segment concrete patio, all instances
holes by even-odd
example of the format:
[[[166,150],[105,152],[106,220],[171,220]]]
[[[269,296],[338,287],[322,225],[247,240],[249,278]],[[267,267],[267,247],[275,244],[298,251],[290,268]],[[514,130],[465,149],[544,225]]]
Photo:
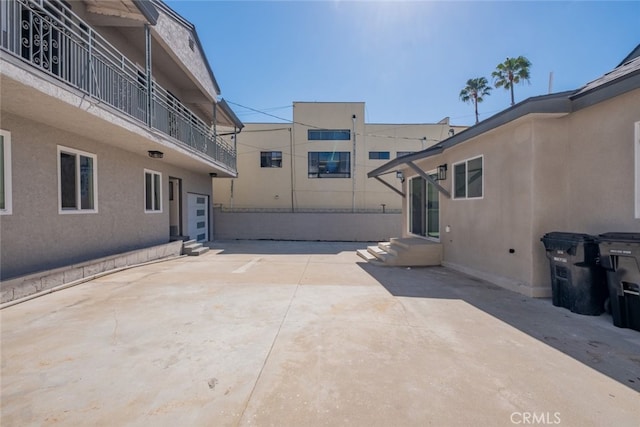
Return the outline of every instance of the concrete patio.
[[[568,426],[640,426],[640,332],[613,327],[610,316],[582,316],[552,305],[550,300],[528,298],[445,268],[393,268],[368,265],[354,253],[362,244],[306,242],[246,242],[216,242],[207,254],[132,268],[3,309],[0,313],[2,331],[1,426],[55,425],[156,426],[443,426],[545,424]]]

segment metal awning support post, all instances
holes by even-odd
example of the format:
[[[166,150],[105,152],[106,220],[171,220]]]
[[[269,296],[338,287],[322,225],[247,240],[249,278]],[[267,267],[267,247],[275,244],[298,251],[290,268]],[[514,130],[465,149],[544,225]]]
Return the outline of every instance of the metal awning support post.
[[[437,190],[443,194],[448,198],[452,198],[449,192],[437,183],[437,181],[432,178],[426,173],[412,162],[410,161],[406,162],[406,164],[419,175],[433,185]]]
[[[400,191],[390,184],[382,179],[378,176],[374,176],[374,178],[390,189],[398,194],[402,197],[404,198],[406,197],[405,193],[404,193]]]

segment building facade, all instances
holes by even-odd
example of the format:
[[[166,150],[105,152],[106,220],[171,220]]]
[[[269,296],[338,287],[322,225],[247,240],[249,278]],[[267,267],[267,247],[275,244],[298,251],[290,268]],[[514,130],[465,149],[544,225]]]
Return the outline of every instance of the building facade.
[[[400,188],[400,180],[390,183],[391,188],[381,182],[367,179],[366,172],[396,157],[420,151],[441,141],[453,133],[461,132],[465,127],[449,125],[448,118],[434,124],[371,124],[365,122],[365,104],[361,102],[293,102],[293,123],[247,123],[237,143],[238,155],[238,178],[215,180],[216,203],[226,210],[244,211],[275,210],[293,212],[318,211],[353,212],[392,212],[401,210],[401,200],[396,193]]]
[[[235,134],[243,125],[224,101],[219,101],[220,90],[204,54],[194,27],[160,1],[115,1],[11,0],[0,2],[0,85],[2,97],[0,123],[1,173],[0,192],[0,266],[4,301],[5,280],[120,253],[161,244],[186,236],[202,241],[210,240],[212,225],[212,176],[236,177],[236,154],[233,140],[220,134]]]

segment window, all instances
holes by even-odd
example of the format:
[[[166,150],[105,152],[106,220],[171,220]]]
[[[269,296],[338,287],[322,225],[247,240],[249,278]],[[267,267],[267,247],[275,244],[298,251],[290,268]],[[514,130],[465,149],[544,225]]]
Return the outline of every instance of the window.
[[[479,198],[483,197],[483,157],[482,156],[459,163],[454,164],[454,198],[458,199],[469,198]]]
[[[308,178],[350,178],[350,152],[308,152]]]
[[[369,154],[369,159],[372,160],[386,160],[390,159],[390,152],[376,151],[370,151]]]
[[[282,168],[282,151],[271,151],[265,152],[261,152],[260,165],[263,168]]]
[[[11,137],[9,131],[0,130],[0,214],[12,214],[12,207],[11,158]]]
[[[88,153],[69,148],[58,146],[58,160],[59,202],[59,213],[97,213],[97,157],[93,154]]]
[[[347,129],[336,130],[318,129],[309,129],[308,132],[308,140],[312,141],[315,140],[351,140],[351,131]]]
[[[145,169],[145,212],[151,213],[152,212],[162,212],[162,177],[161,173]]]
[[[401,157],[407,155],[412,154],[415,152],[413,151],[397,151],[396,153],[396,157]]]

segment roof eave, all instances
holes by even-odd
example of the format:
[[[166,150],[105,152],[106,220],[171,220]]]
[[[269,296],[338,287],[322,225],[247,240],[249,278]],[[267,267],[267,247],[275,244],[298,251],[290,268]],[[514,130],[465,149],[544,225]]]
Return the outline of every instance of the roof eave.
[[[224,116],[229,120],[226,120],[236,128],[241,130],[245,126],[242,122],[224,99],[217,102],[217,108],[219,108]]]
[[[158,11],[150,0],[132,0],[133,3],[143,15],[150,25],[156,25],[159,15]]]
[[[367,174],[369,178],[389,173],[395,168],[406,163],[430,157],[441,153],[445,150],[480,135],[490,131],[529,114],[567,114],[571,112],[571,101],[568,97],[576,91],[566,91],[561,93],[532,97],[496,114],[481,122],[441,142],[434,146],[416,153],[395,159],[373,170]]]

